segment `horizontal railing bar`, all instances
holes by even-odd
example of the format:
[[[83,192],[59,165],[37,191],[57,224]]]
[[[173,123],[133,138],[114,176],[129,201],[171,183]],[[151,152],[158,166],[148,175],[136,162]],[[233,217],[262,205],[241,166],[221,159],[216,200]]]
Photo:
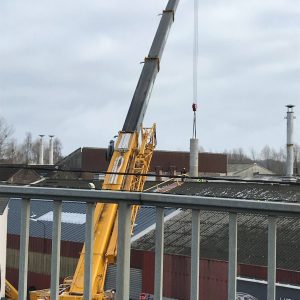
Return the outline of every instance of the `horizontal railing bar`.
[[[233,212],[244,212],[282,216],[296,216],[300,214],[300,203],[275,202],[275,201],[270,202],[261,200],[253,200],[211,197],[192,196],[167,194],[131,192],[95,190],[49,188],[0,185],[0,197],[15,198],[28,198],[38,200],[59,200],[68,202],[90,202],[95,203],[99,202],[106,203],[117,203],[121,201],[128,201],[128,204],[183,208],[190,209],[196,209]]]
[[[239,213],[246,212],[260,214],[284,215],[295,216],[300,214],[300,203],[294,203],[275,201],[254,200],[229,198],[208,197],[167,194],[147,193],[141,193],[141,204],[144,205],[156,206],[173,207],[192,209],[212,210],[217,211],[235,212]]]
[[[1,197],[16,198],[24,198],[24,197],[36,200],[57,200],[69,202],[91,202],[95,203],[99,202],[108,203],[114,203],[125,200],[130,200],[135,203],[140,201],[140,193],[120,192],[104,190],[71,189],[65,188],[54,188],[19,186],[14,186],[0,185],[0,193]]]

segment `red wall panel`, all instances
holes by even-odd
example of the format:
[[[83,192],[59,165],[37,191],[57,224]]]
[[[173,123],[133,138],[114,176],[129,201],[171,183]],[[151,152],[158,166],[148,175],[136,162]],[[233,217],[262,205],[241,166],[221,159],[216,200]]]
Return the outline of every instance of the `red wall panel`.
[[[29,251],[34,252],[49,254],[51,254],[51,247],[52,243],[50,239],[45,239],[37,237],[30,237],[29,240]],[[77,258],[79,256],[83,246],[83,243],[63,241],[61,241],[61,256]],[[18,235],[8,234],[7,237],[7,248],[12,249],[19,249],[20,241],[20,236]]]
[[[33,272],[28,272],[28,288],[33,287],[36,289],[45,289],[50,288],[50,277],[51,276]],[[16,288],[18,288],[18,269],[7,268],[6,271],[6,277],[11,284]],[[61,277],[60,282],[64,281]]]
[[[262,266],[250,265],[240,264],[239,267],[239,275],[243,277],[253,278],[263,280],[267,280],[267,267]],[[283,283],[286,284],[291,284],[300,285],[300,272],[288,270],[281,269],[277,269],[277,282]]]
[[[163,296],[183,300],[188,300],[190,297],[190,257],[174,255],[164,255]],[[201,259],[200,268],[200,297],[204,300],[226,300],[227,296],[227,263],[225,262]],[[145,293],[154,294],[154,252],[132,250],[131,265],[133,267],[142,269],[143,278],[142,291]]]
[[[190,297],[190,257],[175,255],[164,255],[164,275],[163,282],[164,288],[163,293],[165,297],[173,298],[181,300],[188,300]],[[227,300],[227,281],[228,263],[223,261],[201,259],[200,264],[200,299],[205,300]],[[154,294],[154,253],[149,251],[131,250],[131,266],[142,270],[143,279],[142,282],[142,292]],[[238,267],[238,273],[240,276],[259,279],[266,280],[267,268],[260,266],[253,266],[240,264]],[[28,277],[28,286],[34,286],[38,289],[47,288],[50,286],[50,276],[46,275],[29,272]],[[300,285],[300,272],[295,272],[287,270],[283,270],[277,269],[277,281],[283,283]],[[7,268],[7,279],[15,286],[17,286],[18,280],[18,270]],[[65,245],[70,248],[64,249],[65,253],[69,253],[72,258],[75,254],[78,255],[78,250],[82,248],[80,243],[74,243],[75,250],[73,253],[72,242]],[[15,237],[10,237],[10,243],[16,242]],[[31,249],[41,250],[41,246]]]

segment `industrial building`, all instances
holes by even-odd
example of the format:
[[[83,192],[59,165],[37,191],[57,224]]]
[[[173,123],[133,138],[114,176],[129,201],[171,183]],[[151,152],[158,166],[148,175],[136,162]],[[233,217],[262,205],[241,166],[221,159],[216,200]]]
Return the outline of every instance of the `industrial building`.
[[[122,300],[126,299],[139,300],[146,295],[160,299],[181,300],[198,299],[199,292],[203,300],[234,300],[239,293],[245,295],[244,299],[252,299],[244,292],[253,284],[265,288],[264,280],[268,279],[268,299],[275,299],[276,287],[287,289],[289,295],[300,293],[300,261],[298,253],[300,249],[300,218],[290,217],[300,213],[299,200],[300,187],[293,173],[293,106],[288,104],[287,121],[287,155],[286,174],[271,181],[258,180],[254,181],[240,180],[251,178],[256,174],[275,175],[267,170],[256,165],[248,166],[242,169],[229,170],[227,156],[223,154],[199,153],[196,129],[198,45],[197,29],[194,36],[193,79],[193,134],[190,140],[190,152],[154,151],[156,144],[156,125],[146,129],[142,127],[152,88],[157,74],[160,70],[160,62],[170,28],[174,21],[179,0],[169,0],[166,9],[162,12],[159,26],[149,53],[145,58],[142,71],[122,129],[108,152],[102,148],[79,148],[53,167],[53,157],[49,156],[49,167],[43,167],[43,135],[40,135],[40,154],[39,167],[17,166],[3,166],[6,172],[2,179],[3,186],[0,193],[10,199],[8,212],[4,200],[0,206],[0,225],[4,250],[0,248],[0,271],[6,264],[6,277],[18,290],[18,295],[13,298],[26,299],[28,290],[32,290],[31,299],[78,299],[115,299]],[[3,297],[3,271],[1,271],[1,292]],[[195,12],[195,28],[198,28],[197,17]],[[7,246],[5,227],[7,215]]]
[[[252,179],[256,176],[271,175],[276,175],[275,173],[264,167],[263,167],[256,163],[245,163],[241,164],[235,163],[237,164],[228,164],[228,168],[227,175],[233,177],[241,178],[246,179]]]
[[[61,161],[56,164],[61,169],[72,170],[76,170],[84,172],[90,172],[97,173],[106,171],[109,163],[106,159],[107,148],[93,148],[83,147],[76,150],[67,156]],[[185,151],[169,151],[155,150],[153,156],[148,173],[162,175],[175,175],[181,173],[182,169],[186,169],[186,172],[189,172],[190,165],[189,160],[189,152]],[[218,153],[200,153],[198,155],[198,163],[199,171],[198,175],[213,176],[221,176],[227,174],[227,155]]]

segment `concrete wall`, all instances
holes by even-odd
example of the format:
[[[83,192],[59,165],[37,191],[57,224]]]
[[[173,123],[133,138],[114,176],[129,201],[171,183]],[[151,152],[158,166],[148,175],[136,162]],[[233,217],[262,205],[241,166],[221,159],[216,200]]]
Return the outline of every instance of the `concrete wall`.
[[[3,214],[4,215],[0,215],[0,261],[1,279],[1,283],[0,298],[5,296],[5,278],[6,272],[5,274],[6,268],[6,253],[7,233],[7,218],[8,208],[6,208]]]

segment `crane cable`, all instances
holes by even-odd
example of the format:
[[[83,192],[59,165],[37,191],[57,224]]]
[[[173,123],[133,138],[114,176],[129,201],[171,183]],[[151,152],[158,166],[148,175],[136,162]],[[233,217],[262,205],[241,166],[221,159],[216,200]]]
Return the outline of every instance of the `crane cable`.
[[[194,0],[194,29],[193,50],[193,102],[192,106],[193,112],[193,138],[197,138],[196,119],[197,104],[198,92],[198,51],[199,53],[198,46],[198,24],[199,4],[199,0]]]

